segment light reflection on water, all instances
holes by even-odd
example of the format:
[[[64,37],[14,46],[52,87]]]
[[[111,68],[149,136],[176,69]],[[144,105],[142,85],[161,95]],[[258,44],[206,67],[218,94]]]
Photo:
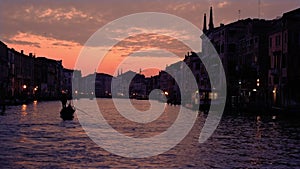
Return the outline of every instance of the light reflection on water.
[[[21,115],[23,116],[25,116],[29,113],[26,112],[27,106],[26,104],[23,104],[21,110]]]
[[[299,122],[295,122],[279,120],[275,121],[263,116],[258,122],[255,116],[234,116],[224,115],[219,126],[211,138],[203,144],[198,143],[199,133],[205,119],[205,115],[200,114],[193,129],[190,133],[178,146],[163,154],[154,157],[139,159],[130,159],[114,155],[97,146],[87,135],[86,135],[76,117],[73,121],[62,121],[59,116],[61,106],[60,102],[52,101],[54,102],[38,102],[34,104],[15,106],[9,108],[4,116],[0,116],[0,168],[87,168],[107,167],[118,168],[129,167],[133,168],[142,167],[150,168],[154,167],[161,168],[185,168],[189,167],[202,168],[229,168],[233,167],[244,168],[297,168],[300,164],[300,154],[299,149],[300,131]],[[176,118],[178,107],[167,107],[166,112],[156,123],[152,123],[147,126],[134,126],[137,124],[129,123],[117,116],[112,107],[109,99],[99,99],[98,102],[102,109],[108,113],[106,117],[115,129],[134,137],[142,137],[151,136],[163,131]],[[132,101],[138,107],[148,106],[147,101]]]

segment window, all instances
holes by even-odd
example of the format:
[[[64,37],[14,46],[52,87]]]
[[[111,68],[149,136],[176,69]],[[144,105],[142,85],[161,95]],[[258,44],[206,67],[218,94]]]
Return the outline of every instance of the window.
[[[282,68],[286,68],[286,56],[287,55],[283,54],[282,59]]]
[[[285,32],[284,37],[284,41],[286,44],[288,39],[287,38],[287,32]]]
[[[276,43],[275,41],[276,46],[280,46],[281,42],[280,44],[280,36],[278,34],[276,37]]]
[[[274,68],[278,69],[278,59],[277,55],[274,55]]]

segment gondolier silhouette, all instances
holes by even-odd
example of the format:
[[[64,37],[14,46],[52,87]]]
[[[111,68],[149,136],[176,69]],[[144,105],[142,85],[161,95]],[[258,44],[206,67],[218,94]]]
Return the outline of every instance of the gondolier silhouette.
[[[62,107],[65,108],[66,108],[67,100],[68,100],[67,93],[63,91],[62,92],[60,100],[62,104]]]
[[[73,116],[75,111],[75,107],[73,106],[72,105],[72,101],[69,102],[68,106],[66,105],[68,101],[68,96],[66,92],[62,91],[60,100],[62,104],[62,108],[60,112],[60,116],[64,121],[67,120],[73,120],[74,116]]]

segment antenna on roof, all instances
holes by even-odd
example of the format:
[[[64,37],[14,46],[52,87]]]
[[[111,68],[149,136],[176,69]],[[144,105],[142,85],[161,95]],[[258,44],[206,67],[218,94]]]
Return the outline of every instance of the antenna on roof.
[[[238,20],[240,20],[241,12],[240,8],[238,11]]]

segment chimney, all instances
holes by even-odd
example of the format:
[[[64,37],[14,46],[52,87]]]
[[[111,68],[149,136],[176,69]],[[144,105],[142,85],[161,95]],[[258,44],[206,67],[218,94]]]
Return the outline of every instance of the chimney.
[[[25,51],[21,50],[21,54],[24,54],[24,52]]]
[[[32,53],[29,53],[29,56],[32,57],[33,57]]]
[[[213,11],[211,6],[210,9],[210,17],[209,26],[209,30],[210,30],[214,29],[213,18]]]
[[[204,13],[203,27],[203,32],[206,32],[207,30],[206,16],[206,13]]]

